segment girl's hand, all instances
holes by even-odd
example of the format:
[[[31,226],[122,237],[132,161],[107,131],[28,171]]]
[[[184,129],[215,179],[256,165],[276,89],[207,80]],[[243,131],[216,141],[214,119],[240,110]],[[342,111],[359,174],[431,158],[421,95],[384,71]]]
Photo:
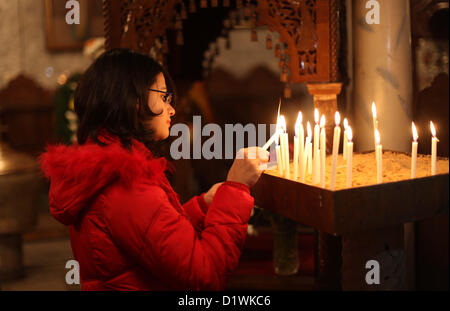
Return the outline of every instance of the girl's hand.
[[[239,151],[228,173],[227,180],[228,181],[238,182],[247,185],[250,189],[257,182],[263,171],[259,169],[260,164],[267,163],[269,159],[269,152],[259,147],[250,147],[248,148],[244,148]]]
[[[208,205],[211,204],[212,201],[216,192],[219,187],[219,186],[223,184],[223,182],[222,182],[214,184],[205,194],[203,198]]]

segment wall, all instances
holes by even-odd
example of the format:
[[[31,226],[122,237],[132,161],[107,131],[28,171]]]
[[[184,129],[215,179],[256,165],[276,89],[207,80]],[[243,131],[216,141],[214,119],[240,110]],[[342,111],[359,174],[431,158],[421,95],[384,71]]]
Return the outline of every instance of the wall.
[[[83,71],[91,62],[90,58],[82,55],[81,52],[67,53],[51,53],[46,49],[45,34],[45,25],[44,0],[0,0],[0,89],[6,86],[9,81],[13,79],[22,71],[43,86],[47,88],[53,88],[57,87],[57,79],[60,74],[64,73],[68,74],[79,71]]]

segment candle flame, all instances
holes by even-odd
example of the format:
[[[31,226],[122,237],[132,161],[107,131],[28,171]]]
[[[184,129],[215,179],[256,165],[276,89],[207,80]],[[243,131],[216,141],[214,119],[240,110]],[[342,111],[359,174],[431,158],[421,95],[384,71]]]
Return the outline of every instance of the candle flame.
[[[351,142],[352,140],[352,130],[350,126],[348,126],[347,129],[347,136],[348,142]]]
[[[414,142],[416,142],[418,138],[418,133],[415,125],[413,121],[412,123],[412,131]]]
[[[286,121],[284,116],[282,114],[279,119],[280,119],[280,126],[279,128],[285,132],[286,132]]]
[[[345,129],[347,129],[349,125],[348,126],[348,122],[347,118],[344,118],[343,123]]]
[[[335,116],[335,122],[336,126],[339,126],[340,122],[340,115],[338,111],[336,111]]]
[[[380,134],[378,130],[379,129],[375,129],[375,136],[376,144],[379,145],[381,140],[380,138]]]
[[[430,121],[430,129],[433,136],[434,137],[436,137],[436,130],[434,125],[432,121]]]
[[[325,125],[325,115],[322,115],[320,122],[320,127],[324,127]]]
[[[314,111],[314,115],[315,123],[317,124],[319,121],[319,112],[317,108],[316,107]]]
[[[302,121],[302,113],[303,112],[299,111],[298,117],[296,121],[295,128],[295,135],[298,136],[300,125],[301,127]]]
[[[311,126],[309,120],[307,123],[307,137],[311,138],[312,136],[312,131]]]
[[[279,104],[277,113],[277,117],[276,130],[277,132],[280,128],[280,111],[281,103],[281,99],[280,97]]]
[[[374,119],[378,118],[377,117],[377,110],[374,102],[372,102],[372,114]]]
[[[281,97],[279,100],[279,103],[277,115],[277,121],[280,115],[281,100]]]

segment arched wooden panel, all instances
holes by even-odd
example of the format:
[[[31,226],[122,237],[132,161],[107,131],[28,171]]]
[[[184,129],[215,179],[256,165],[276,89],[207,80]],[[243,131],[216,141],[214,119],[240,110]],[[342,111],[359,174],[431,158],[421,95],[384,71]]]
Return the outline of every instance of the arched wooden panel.
[[[267,25],[271,30],[280,33],[280,40],[286,45],[286,63],[289,73],[287,80],[291,83],[322,82],[334,82],[338,80],[337,54],[339,49],[338,8],[339,0],[260,0],[252,1],[256,27]],[[179,41],[183,42],[181,20],[183,13],[178,9],[182,6],[188,6],[181,0],[104,0],[106,43],[106,49],[121,47],[130,48],[145,53],[149,53],[157,38],[164,38],[168,29],[173,28],[179,31]]]

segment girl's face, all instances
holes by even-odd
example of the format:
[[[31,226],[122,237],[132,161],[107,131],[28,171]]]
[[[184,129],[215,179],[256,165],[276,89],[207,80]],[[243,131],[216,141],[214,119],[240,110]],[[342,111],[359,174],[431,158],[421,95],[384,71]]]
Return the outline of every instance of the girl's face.
[[[151,111],[156,114],[160,114],[151,119],[148,124],[150,128],[154,133],[154,140],[161,140],[166,139],[169,135],[170,131],[169,130],[171,121],[171,117],[175,114],[175,109],[171,105],[172,96],[166,93],[167,89],[163,73],[159,73],[154,84],[150,87],[148,99],[148,105]]]

